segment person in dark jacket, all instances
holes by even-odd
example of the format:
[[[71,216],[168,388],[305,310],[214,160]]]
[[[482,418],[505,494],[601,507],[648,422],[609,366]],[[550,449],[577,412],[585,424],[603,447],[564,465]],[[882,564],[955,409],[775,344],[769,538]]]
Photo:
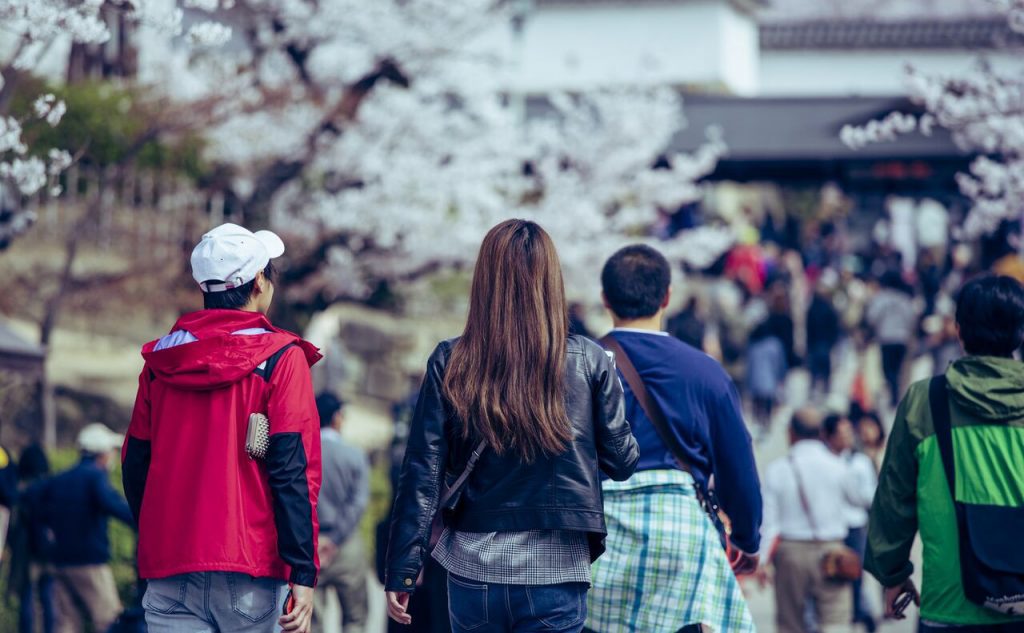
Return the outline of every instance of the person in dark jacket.
[[[41,522],[52,534],[50,560],[54,568],[55,600],[58,633],[71,633],[81,630],[81,621],[90,622],[93,631],[106,631],[121,612],[122,607],[110,565],[109,518],[113,517],[130,526],[135,524],[126,499],[110,483],[110,470],[124,437],[97,422],[82,428],[77,441],[82,456],[78,464],[48,481],[41,494]]]
[[[405,625],[413,621],[407,607],[428,553],[448,571],[449,606],[453,633],[475,630],[578,632],[583,628],[591,563],[603,553],[606,532],[599,473],[621,481],[631,476],[640,454],[624,415],[623,392],[611,360],[595,342],[570,333],[560,264],[551,239],[537,223],[512,219],[494,227],[483,240],[473,279],[468,320],[462,337],[440,343],[429,359],[412,426],[395,503],[385,578],[389,616]],[[443,508],[445,527],[431,553],[431,525],[445,482],[460,496]]]
[[[136,401],[122,454],[124,488],[139,527],[138,564],[140,577],[149,580],[143,602],[149,629],[277,631],[308,633],[312,619],[314,588],[319,570],[317,504],[321,475],[319,418],[316,411],[310,367],[322,357],[316,348],[296,335],[274,327],[267,318],[274,294],[272,259],[284,254],[284,243],[270,231],[251,232],[240,226],[225,223],[206,234],[192,252],[192,275],[203,291],[204,309],[181,317],[168,335],[145,345]],[[266,416],[266,429],[249,442],[247,433],[255,413]],[[281,616],[290,594],[295,599],[290,613]]]
[[[45,453],[39,444],[33,443],[22,450],[18,463],[18,476],[21,482],[20,491],[9,537],[11,556],[8,595],[17,594],[19,601],[18,633],[35,633],[35,626],[37,601],[42,619],[42,633],[51,633],[54,629],[53,578],[46,565],[49,553],[46,549],[44,529],[39,520],[39,503],[41,492],[48,480],[50,465]]]
[[[828,295],[829,287],[823,281],[818,284],[807,313],[806,324],[808,370],[811,374],[812,390],[821,396],[827,396],[830,390],[832,370],[832,352],[840,337],[840,329],[839,316]]]

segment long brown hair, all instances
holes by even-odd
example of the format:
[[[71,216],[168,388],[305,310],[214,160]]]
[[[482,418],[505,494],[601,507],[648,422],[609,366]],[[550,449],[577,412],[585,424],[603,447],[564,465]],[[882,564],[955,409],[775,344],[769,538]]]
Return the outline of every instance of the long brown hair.
[[[452,351],[444,379],[443,391],[463,425],[463,436],[484,439],[497,454],[514,451],[528,464],[541,454],[556,455],[564,451],[573,436],[564,403],[566,344],[569,329],[561,266],[551,237],[536,223],[524,220],[508,220],[492,228],[482,242],[472,282],[469,313],[464,333]]]

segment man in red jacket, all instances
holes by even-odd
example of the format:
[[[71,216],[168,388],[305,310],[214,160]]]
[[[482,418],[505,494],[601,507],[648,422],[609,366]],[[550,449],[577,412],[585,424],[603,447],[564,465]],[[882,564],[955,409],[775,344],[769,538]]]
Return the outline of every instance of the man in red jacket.
[[[235,224],[225,224],[205,234],[191,256],[193,276],[203,291],[205,309],[181,317],[168,335],[143,346],[144,366],[129,430],[122,451],[124,490],[139,528],[139,575],[149,581],[143,604],[151,633],[240,630],[309,632],[319,562],[317,556],[317,500],[321,479],[319,422],[309,369],[320,357],[317,348],[295,335],[274,327],[265,316],[274,295],[272,259],[285,251],[279,236],[266,230],[253,233]],[[265,458],[251,459],[246,448],[247,428],[252,413],[263,413],[270,421]],[[288,582],[295,603],[288,612]]]

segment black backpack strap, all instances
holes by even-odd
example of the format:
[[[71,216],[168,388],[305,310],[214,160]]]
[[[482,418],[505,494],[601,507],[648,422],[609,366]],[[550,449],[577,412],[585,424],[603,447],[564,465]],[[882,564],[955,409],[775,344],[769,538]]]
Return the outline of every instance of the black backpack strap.
[[[948,390],[948,382],[944,374],[931,378],[929,385],[929,401],[933,424],[949,489],[953,501],[955,504],[955,467],[951,417]]]
[[[283,347],[267,359],[261,366],[256,368],[253,373],[261,377],[267,382],[269,382],[274,369],[286,351],[290,348],[296,346],[296,343],[290,343]]]

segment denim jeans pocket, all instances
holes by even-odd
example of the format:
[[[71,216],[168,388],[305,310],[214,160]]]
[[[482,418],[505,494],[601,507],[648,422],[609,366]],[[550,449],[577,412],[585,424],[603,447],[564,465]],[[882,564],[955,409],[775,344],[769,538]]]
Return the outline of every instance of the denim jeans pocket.
[[[181,614],[189,612],[185,605],[188,580],[187,576],[182,575],[159,579],[149,580],[143,600],[142,605],[145,610],[162,614]]]
[[[278,600],[278,590],[283,581],[267,578],[254,578],[239,574],[232,573],[227,575],[227,582],[230,590],[232,611],[244,619],[254,623],[260,622],[266,619],[276,611]]]
[[[458,631],[471,631],[487,625],[489,621],[488,614],[488,588],[486,584],[473,582],[450,573],[448,577],[449,611],[451,620],[454,625],[453,630]]]
[[[586,618],[586,602],[585,598],[588,587],[585,583],[564,583],[555,585],[535,585],[526,587],[526,593],[532,614],[543,625],[553,631],[559,631],[577,626]]]

